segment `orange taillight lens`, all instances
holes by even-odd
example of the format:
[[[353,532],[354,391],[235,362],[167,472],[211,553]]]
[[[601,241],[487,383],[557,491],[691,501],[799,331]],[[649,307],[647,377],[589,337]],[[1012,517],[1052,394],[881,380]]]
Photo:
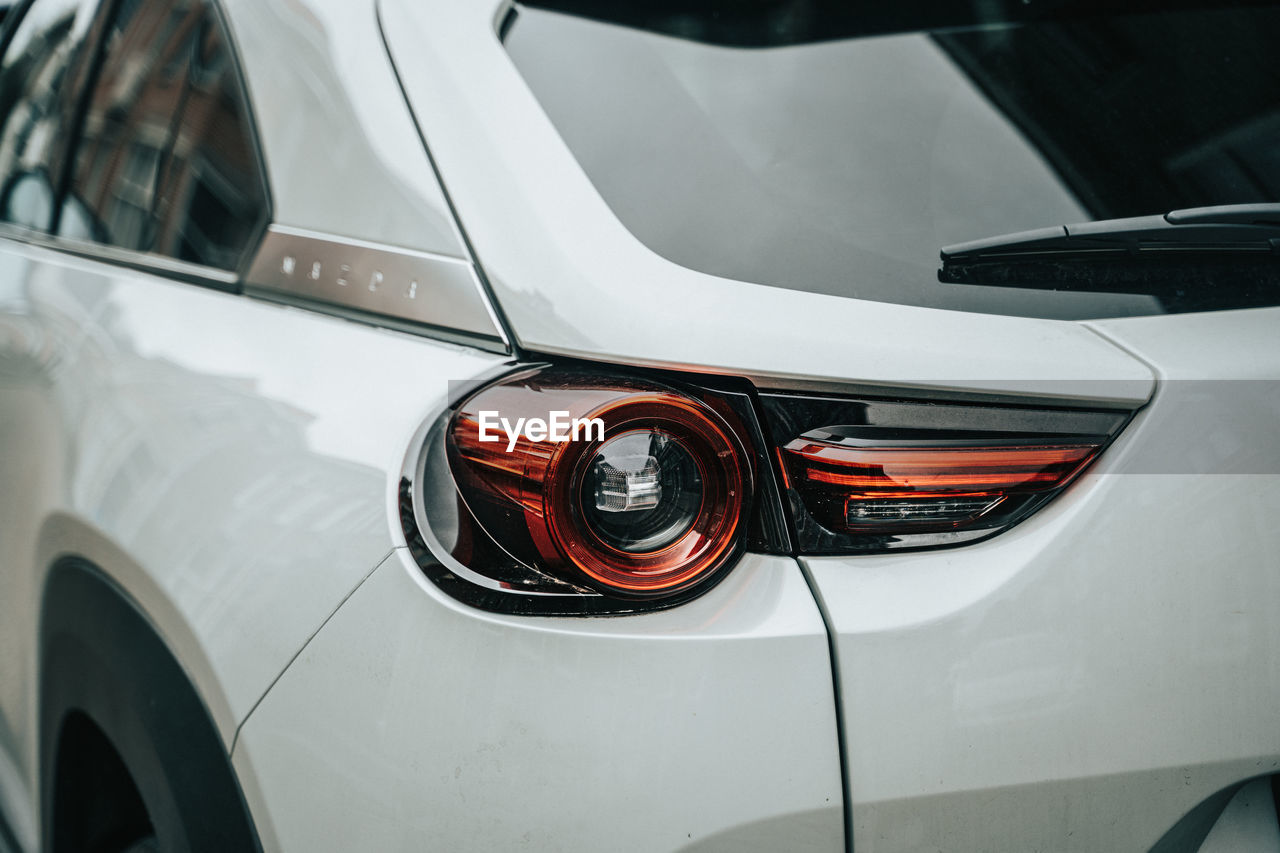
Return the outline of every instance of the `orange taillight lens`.
[[[687,590],[713,578],[735,552],[753,485],[751,458],[733,427],[705,402],[675,390],[644,381],[549,373],[488,387],[460,405],[447,432],[451,465],[464,501],[489,534],[517,557],[533,567],[620,597],[655,597]],[[502,427],[495,442],[488,427],[496,423]],[[562,425],[559,433],[543,428],[552,422]]]

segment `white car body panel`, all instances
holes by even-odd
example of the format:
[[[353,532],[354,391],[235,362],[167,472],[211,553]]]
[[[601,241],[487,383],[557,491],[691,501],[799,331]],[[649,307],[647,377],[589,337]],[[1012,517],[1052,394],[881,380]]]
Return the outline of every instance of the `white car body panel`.
[[[428,582],[404,549],[391,556],[324,627],[246,723],[233,757],[268,850],[380,850],[463,849],[776,851],[794,845],[813,850],[843,850],[841,779],[826,630],[797,564],[789,558],[748,556],[725,581],[694,602],[668,611],[618,618],[529,618],[485,614],[457,603]]]
[[[225,0],[227,17],[241,56],[273,192],[275,224],[456,257],[468,255],[396,81],[369,2],[291,2],[287,0]]]
[[[1280,578],[1275,571],[1280,539],[1273,512],[1280,503],[1280,435],[1275,431],[1280,351],[1272,345],[1280,310],[1267,309],[1100,323],[1100,327],[1151,362],[1167,382],[1092,470],[1038,515],[987,542],[933,553],[804,559],[836,635],[856,850],[882,851],[939,847],[1054,850],[1149,849],[1188,809],[1231,783],[1280,768],[1280,735],[1270,710],[1280,703],[1280,672],[1257,664],[1280,655]],[[1267,396],[1220,379],[1269,379]]]
[[[32,451],[0,455],[6,489],[0,501],[4,571],[0,578],[6,617],[0,623],[0,746],[28,783],[28,814],[35,795],[37,742],[36,637],[44,575],[58,557],[72,552],[96,564],[142,605],[200,691],[229,751],[239,725],[316,628],[403,537],[387,509],[389,477],[398,476],[405,446],[428,412],[447,392],[449,379],[467,379],[502,362],[499,356],[186,285],[9,241],[2,250],[5,313],[0,318],[5,368],[0,381],[0,443]]]

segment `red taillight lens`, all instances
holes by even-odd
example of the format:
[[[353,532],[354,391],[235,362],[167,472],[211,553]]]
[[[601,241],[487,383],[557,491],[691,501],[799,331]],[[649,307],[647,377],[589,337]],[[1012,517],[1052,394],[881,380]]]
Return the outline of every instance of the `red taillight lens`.
[[[936,402],[887,398],[846,398],[765,393],[760,395],[798,551],[814,554],[837,554],[957,545],[993,535],[1029,517],[1077,478],[1133,414],[1128,410],[1052,407],[1021,403]]]
[[[951,530],[975,524],[1013,498],[1056,490],[1067,484],[1099,450],[1098,442],[1067,444],[961,444],[905,446],[900,441],[888,446],[837,439],[801,436],[786,444],[781,457],[789,478],[802,495],[813,513],[831,529],[867,532],[913,529]],[[834,431],[819,430],[828,436]]]
[[[725,418],[699,399],[650,382],[545,372],[486,388],[460,405],[448,428],[449,462],[464,502],[494,541],[532,568],[621,597],[657,597],[686,590],[712,579],[734,553],[753,484],[751,457]],[[495,421],[499,440],[492,441]]]
[[[776,554],[850,554],[959,545],[997,534],[1033,514],[1080,475],[1133,415],[1131,410],[1040,405],[1024,401],[1007,402],[849,397],[760,392],[741,380],[558,363],[524,367],[458,398],[426,425],[401,481],[400,508],[407,546],[428,578],[459,600],[497,612],[554,615],[616,614],[675,605],[710,588],[743,550]]]

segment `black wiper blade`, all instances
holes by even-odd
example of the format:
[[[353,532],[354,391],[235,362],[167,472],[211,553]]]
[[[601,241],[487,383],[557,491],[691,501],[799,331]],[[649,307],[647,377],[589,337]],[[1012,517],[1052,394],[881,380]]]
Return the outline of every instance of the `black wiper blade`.
[[[1169,312],[1178,312],[1274,305],[1280,292],[1280,204],[1252,204],[1186,209],[1159,216],[1109,220],[1024,232],[944,248],[937,280],[946,284],[1070,292],[1151,295]]]
[[[1280,204],[1242,204],[1184,209],[1160,215],[1097,221],[1021,232],[944,247],[941,251],[944,275],[948,266],[1069,258],[1073,260],[1094,257],[1101,261],[1188,252],[1246,254],[1280,254]]]

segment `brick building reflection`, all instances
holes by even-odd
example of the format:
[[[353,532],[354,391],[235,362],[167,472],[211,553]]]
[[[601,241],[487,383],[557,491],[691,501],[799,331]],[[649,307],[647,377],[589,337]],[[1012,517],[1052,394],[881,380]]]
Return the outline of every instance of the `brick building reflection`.
[[[200,0],[177,0],[172,4],[132,1],[124,3],[112,32],[108,34],[102,71],[86,112],[82,145],[77,156],[71,192],[91,216],[99,238],[119,246],[163,254],[189,261],[231,269],[265,207],[244,108],[231,56],[215,20]]]

